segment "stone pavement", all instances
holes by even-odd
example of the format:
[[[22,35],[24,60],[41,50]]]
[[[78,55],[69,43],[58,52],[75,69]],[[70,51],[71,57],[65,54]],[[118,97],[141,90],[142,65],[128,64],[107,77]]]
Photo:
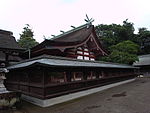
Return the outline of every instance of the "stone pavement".
[[[23,102],[23,105],[21,109],[15,110],[1,110],[0,113],[150,113],[150,78],[138,78],[133,82],[125,84],[112,88],[93,94],[83,97],[67,102],[56,105],[50,107],[42,108],[26,102]]]

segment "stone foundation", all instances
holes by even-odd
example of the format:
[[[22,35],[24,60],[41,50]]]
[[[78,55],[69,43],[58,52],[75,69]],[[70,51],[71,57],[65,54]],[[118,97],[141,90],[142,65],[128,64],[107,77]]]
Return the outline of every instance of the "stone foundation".
[[[21,94],[17,92],[6,91],[2,93],[0,93],[0,109],[1,109],[14,106],[15,104],[16,103],[20,101]]]

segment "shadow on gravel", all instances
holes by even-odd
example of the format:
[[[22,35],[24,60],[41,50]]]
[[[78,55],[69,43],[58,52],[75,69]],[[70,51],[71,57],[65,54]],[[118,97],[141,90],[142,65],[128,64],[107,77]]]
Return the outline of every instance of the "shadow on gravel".
[[[89,110],[95,109],[101,107],[101,105],[95,105],[91,106],[88,106],[82,110],[84,111],[79,113],[89,113],[88,109]]]
[[[99,106],[101,105],[97,106],[88,106],[87,109],[94,109],[102,106]]]
[[[126,93],[127,92],[123,92],[121,93],[112,95],[112,97],[122,97],[127,96]]]
[[[146,83],[146,81],[142,81],[141,83]]]

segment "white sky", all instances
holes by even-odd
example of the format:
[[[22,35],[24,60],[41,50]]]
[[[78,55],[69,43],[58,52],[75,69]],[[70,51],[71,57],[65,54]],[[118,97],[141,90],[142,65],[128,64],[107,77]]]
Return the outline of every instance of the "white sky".
[[[101,24],[112,24],[110,23],[122,24],[122,20],[123,21],[128,18],[129,22],[133,22],[135,26],[135,28],[143,27],[150,28],[150,0],[0,0],[0,29],[8,30],[13,32],[17,40],[19,38],[19,34],[23,31],[23,27],[25,27],[25,24],[29,24],[33,30],[35,35],[34,38],[39,42],[43,41],[43,35],[47,37],[51,37],[51,34],[56,35],[60,34],[60,30],[67,31],[71,29],[70,25],[76,26],[76,27],[85,23],[84,19],[86,14],[91,18],[92,18],[96,21],[93,22],[94,25]]]

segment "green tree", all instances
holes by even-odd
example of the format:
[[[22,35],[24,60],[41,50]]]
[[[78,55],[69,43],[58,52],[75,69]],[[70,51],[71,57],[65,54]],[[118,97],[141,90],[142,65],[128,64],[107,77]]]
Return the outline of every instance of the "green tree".
[[[113,24],[107,25],[101,24],[97,26],[96,27],[96,31],[98,36],[102,42],[102,43],[104,47],[104,48],[108,49],[110,46],[115,45],[123,41],[130,40],[134,42],[136,42],[136,40],[134,32],[134,26],[133,26],[134,24],[130,22],[128,22],[127,18],[125,21],[124,20],[122,25]]]
[[[105,48],[107,49],[111,46],[116,44],[117,42],[117,38],[115,34],[115,32],[113,28],[114,26],[118,26],[116,24],[108,25],[101,24],[95,27],[97,28],[95,29],[99,39],[100,39],[100,42],[101,40],[104,47]]]
[[[122,26],[124,30],[123,33],[122,38],[123,36],[123,41],[128,40],[130,40],[134,42],[135,41],[134,37],[135,37],[134,33],[135,29],[134,28],[134,24],[132,22],[128,22],[128,20],[127,18],[124,22],[123,20],[123,25]]]
[[[109,56],[103,57],[99,60],[102,60],[111,62],[122,63],[127,64],[131,64],[136,61],[138,61],[138,57],[137,54],[139,50],[139,46],[135,43],[129,40],[125,41],[124,41],[110,47],[109,48],[110,52],[111,52]]]
[[[139,46],[140,44],[140,54],[150,54],[150,31],[148,30],[146,29],[148,28],[139,28],[139,32],[138,32],[137,36],[139,40],[138,41]]]
[[[18,44],[23,48],[24,48],[28,49],[33,47],[37,45],[39,43],[32,37],[34,36],[33,33],[32,29],[30,28],[29,24],[25,24],[27,25],[23,28],[23,31],[21,35],[20,33],[20,39],[18,40]]]

